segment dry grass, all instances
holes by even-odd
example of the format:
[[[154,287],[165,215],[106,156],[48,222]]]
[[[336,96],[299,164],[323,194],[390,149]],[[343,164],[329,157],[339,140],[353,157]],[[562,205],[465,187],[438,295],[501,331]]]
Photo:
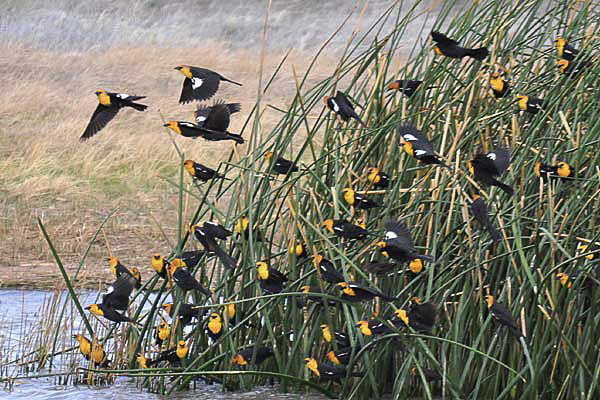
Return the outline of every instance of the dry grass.
[[[159,225],[169,237],[175,233],[177,210],[176,189],[166,179],[177,180],[178,164],[174,148],[161,122],[161,114],[168,119],[191,120],[195,105],[178,105],[182,76],[172,68],[179,64],[199,65],[219,71],[223,75],[244,83],[243,88],[224,83],[216,97],[242,103],[242,112],[233,118],[231,132],[239,132],[253,106],[257,91],[260,52],[252,50],[225,51],[225,43],[209,43],[203,48],[112,48],[107,51],[75,53],[34,50],[14,45],[0,46],[5,57],[0,61],[0,71],[3,77],[3,99],[0,109],[0,250],[4,256],[0,276],[0,285],[26,284],[47,286],[55,272],[47,246],[43,243],[34,216],[41,216],[59,245],[59,252],[66,262],[73,265],[79,260],[96,228],[109,213],[118,207],[118,211],[110,220],[105,229],[114,254],[126,263],[147,269],[151,252],[168,252],[168,243],[160,232]],[[147,96],[148,112],[142,113],[124,110],[98,136],[81,144],[79,138],[97,103],[94,92],[98,88]],[[262,102],[286,109],[295,92],[292,65],[300,75],[307,66],[306,61],[313,54],[293,52]],[[231,145],[179,138],[174,139],[188,157],[214,167],[231,151]],[[107,251],[103,240],[98,240],[91,251],[87,267],[108,275],[105,260]],[[335,65],[332,58],[322,57],[310,76],[316,81],[329,75]],[[269,52],[265,61],[265,76],[269,76],[284,56],[284,52]],[[265,132],[280,118],[277,111],[266,107],[260,121]],[[249,146],[243,145],[238,148],[243,155]]]

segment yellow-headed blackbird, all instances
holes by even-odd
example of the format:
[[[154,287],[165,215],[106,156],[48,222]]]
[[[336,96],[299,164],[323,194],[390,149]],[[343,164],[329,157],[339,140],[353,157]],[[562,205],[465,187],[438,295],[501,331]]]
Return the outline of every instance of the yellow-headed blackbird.
[[[336,93],[335,97],[331,97],[327,96],[324,97],[324,102],[327,107],[341,118],[343,122],[348,122],[350,118],[353,118],[360,123],[363,127],[367,127],[364,123],[356,113],[353,106],[346,96],[339,89]]]
[[[289,160],[279,157],[277,157],[272,163],[272,170],[276,172],[277,174],[286,175],[292,172],[297,172],[298,168],[295,163]],[[265,154],[265,158],[268,163],[270,163],[273,156],[273,152],[269,151]]]
[[[362,228],[362,229],[366,229],[366,222],[365,218],[361,217],[358,217],[355,222],[355,226],[356,225]]]
[[[508,327],[512,334],[519,338],[522,336],[522,332],[518,327],[516,322],[510,311],[502,304],[495,301],[494,297],[490,295],[487,295],[486,298],[487,309],[494,319],[498,321],[502,325]]]
[[[209,321],[207,327],[207,333],[210,338],[214,341],[218,340],[218,338],[222,335],[223,331],[223,323],[221,315],[218,313],[214,312],[209,315]]]
[[[493,72],[490,77],[490,86],[495,97],[496,98],[502,98],[510,93],[510,87],[508,83],[498,72]]]
[[[263,361],[274,354],[272,349],[264,346],[260,346],[255,350],[254,346],[241,350],[232,358],[232,362],[239,366],[246,366],[252,361],[253,356],[255,365],[260,365]]]
[[[128,268],[121,264],[119,260],[115,257],[111,256],[110,258],[109,256],[109,265],[113,274],[115,278],[119,278],[122,274],[126,274],[131,275],[131,273]]]
[[[426,382],[433,382],[437,381],[442,380],[442,376],[435,370],[427,368],[421,368],[421,371]],[[419,376],[419,371],[416,367],[412,367],[414,368],[411,368],[411,374],[414,376]]]
[[[517,97],[518,101],[518,110],[524,111],[532,114],[536,114],[544,108],[544,103],[543,99],[523,95],[519,95],[515,97]]]
[[[471,214],[479,224],[481,224],[487,231],[491,237],[494,242],[502,240],[500,233],[496,230],[488,216],[488,209],[486,204],[483,199],[479,196],[476,195],[472,197],[474,199],[469,209]]]
[[[564,59],[560,59],[557,63],[559,69],[563,75],[569,78],[573,78],[578,76],[584,69],[591,65],[590,62],[586,61],[578,62],[578,63]]]
[[[291,246],[289,252],[292,255],[294,255],[299,258],[304,258],[308,257],[306,246],[299,240],[295,240],[295,241]]]
[[[181,361],[185,359],[189,350],[186,342],[182,340],[177,343],[176,347],[170,349],[162,352],[156,359],[152,360],[148,360],[147,365],[150,366],[156,365],[163,361],[168,361],[173,367],[177,366],[181,366]]]
[[[210,114],[213,110],[215,106],[220,106],[221,104],[227,108],[230,115],[239,112],[241,109],[241,103],[228,103],[226,104],[218,100],[213,106],[201,106],[199,105],[194,113],[194,119],[198,127],[203,127],[204,123]]]
[[[368,263],[365,265],[365,269],[369,272],[375,274],[385,274],[389,272],[398,268],[398,265],[394,263],[386,262],[371,262],[373,263]]]
[[[156,254],[153,254],[151,263],[152,267],[159,276],[163,279],[168,279],[168,274],[169,262],[162,257],[159,253],[154,253]]]
[[[350,341],[349,337],[345,333],[337,331],[333,331],[333,333],[327,324],[321,324],[320,326],[322,333],[323,338],[327,343],[331,343],[334,339],[338,347],[350,347]]]
[[[207,253],[206,251],[202,250],[192,250],[188,251],[182,252],[180,257],[182,262],[186,265],[188,269],[192,269],[198,265],[202,259]]]
[[[437,306],[433,303],[430,302],[422,303],[418,297],[413,297],[409,306],[407,315],[408,321],[408,325],[413,329],[419,333],[430,334],[437,320],[438,312]]]
[[[208,224],[206,222],[201,226],[197,225],[193,225],[190,229],[198,240],[202,245],[206,251],[215,253],[226,269],[234,269],[236,266],[236,260],[224,251],[217,243],[215,237],[228,237],[224,235],[230,232],[226,230],[222,231],[220,228],[224,228],[217,224]],[[217,236],[213,235],[217,233]]]
[[[352,347],[347,347],[341,348],[336,352],[333,350],[329,351],[326,355],[329,360],[335,365],[345,365],[349,363],[351,357],[353,352],[360,350],[360,346],[356,345],[358,346]]]
[[[570,288],[572,287],[572,282],[570,279],[569,275],[565,274],[567,273],[558,272],[556,275],[557,280],[559,280],[560,284],[565,287]]]
[[[201,285],[190,272],[185,269],[178,263],[173,262],[170,266],[170,273],[176,285],[184,291],[196,290],[210,297],[211,293],[208,289]]]
[[[207,220],[197,225],[202,227],[203,232],[212,237],[220,239],[225,240],[232,235],[232,232],[221,225],[215,222]]]
[[[103,304],[92,304],[86,307],[92,314],[106,318],[108,320],[116,323],[127,322],[136,323],[134,324],[140,325],[140,324],[126,316]]]
[[[368,175],[367,176],[368,181],[372,184],[374,189],[385,189],[389,187],[390,179],[388,175],[380,170],[379,168],[375,167],[370,167],[367,171]]]
[[[577,249],[578,255],[580,255],[587,254],[583,257],[588,260],[593,260],[597,259],[600,253],[600,250],[596,249],[597,248],[592,248],[591,249],[589,245],[582,244],[578,244]]]
[[[139,368],[144,369],[148,368],[148,360],[143,353],[138,353],[138,354],[136,357],[136,361],[138,365]]]
[[[191,321],[192,318],[198,318],[198,312],[193,309],[194,305],[187,303],[181,303],[178,312],[179,316],[179,320],[182,326],[188,325]],[[166,303],[161,306],[167,313],[171,318],[173,318],[176,307],[173,303]]]
[[[80,139],[81,141],[85,141],[96,134],[110,122],[116,115],[121,108],[126,107],[130,107],[140,111],[145,111],[148,106],[133,102],[142,99],[146,96],[130,96],[126,94],[107,92],[104,90],[99,90],[94,93],[97,95],[99,103]]]
[[[384,241],[379,242],[376,244],[379,248],[382,254],[402,263],[411,261],[418,258],[423,260],[432,262],[434,260],[432,256],[421,255],[416,252],[409,230],[405,224],[399,221],[387,220],[385,223],[385,236]]]
[[[243,216],[236,222],[236,233],[241,234],[245,240],[248,240],[250,233],[249,219],[247,216]],[[255,241],[263,241],[262,235],[260,231],[256,226],[252,230],[252,234]]]
[[[315,266],[318,270],[322,279],[329,283],[336,283],[345,281],[343,274],[337,270],[334,266],[332,262],[324,258],[320,255],[315,255],[313,262]]]
[[[375,201],[368,198],[368,197],[356,194],[354,190],[350,188],[344,188],[343,191],[343,197],[347,204],[359,209],[369,209],[379,207],[382,205]]]
[[[392,328],[384,322],[377,320],[373,319],[368,321],[364,320],[358,321],[357,326],[362,334],[362,335],[366,336],[383,335],[388,334],[394,332]]]
[[[504,172],[507,168],[510,162],[510,151],[502,147],[498,147],[487,154],[481,153],[476,154],[474,158],[468,161],[468,167],[470,172],[474,177],[476,181],[483,185],[490,186],[496,186],[509,195],[512,195],[514,191],[511,187],[499,181],[495,178]]]
[[[289,280],[284,274],[277,270],[272,268],[265,262],[260,261],[256,263],[259,283],[263,291],[269,294],[273,294],[280,293],[283,289],[283,284]]]
[[[460,47],[456,41],[436,31],[432,31],[431,34],[432,40],[437,43],[434,46],[434,50],[437,55],[443,55],[447,57],[456,59],[457,58],[470,57],[480,61],[484,60],[489,54],[488,48],[484,47],[473,49]]]
[[[215,170],[208,167],[200,163],[198,163],[192,160],[184,160],[184,166],[185,170],[195,179],[200,181],[204,183],[212,179],[221,179],[230,180],[224,176],[225,175],[220,174]]]
[[[232,140],[240,144],[244,144],[244,140],[241,135],[230,133],[226,131],[221,131],[214,129],[210,129],[207,120],[201,128],[190,122],[180,121],[169,121],[165,124],[163,126],[182,136],[194,139],[201,137],[208,141],[217,141]]]
[[[401,145],[404,150],[409,156],[413,157],[422,163],[428,165],[436,164],[451,169],[450,167],[440,160],[434,155],[433,146],[423,133],[419,131],[416,127],[409,125],[400,125],[398,129],[403,140],[402,140]]]
[[[550,165],[544,164],[539,161],[535,163],[534,169],[535,175],[544,179],[544,180],[548,180],[550,178],[560,178],[565,179],[574,177],[575,173],[571,166],[565,162],[560,162],[556,165]]]
[[[82,334],[77,334],[72,337],[76,339],[79,344],[79,348],[81,353],[85,359],[91,361],[93,365],[99,367],[103,368],[108,367],[111,361],[107,357],[106,353],[104,351],[102,346],[98,342],[93,343]]]
[[[575,59],[580,51],[569,45],[565,39],[559,36],[555,41],[556,46],[559,58],[565,59],[571,61]]]
[[[335,366],[317,362],[314,358],[305,358],[306,367],[323,380],[329,380],[338,381],[338,382],[348,374],[346,370],[336,367]],[[349,376],[354,377],[360,377],[364,376],[364,372],[350,372]]]
[[[423,82],[419,80],[396,80],[388,85],[388,90],[397,90],[409,98],[412,96]],[[426,88],[427,90],[435,87],[431,86]]]
[[[167,340],[170,337],[171,331],[169,324],[164,321],[161,321],[157,327],[155,329],[155,342],[158,346],[162,346],[163,342]]]
[[[346,300],[354,302],[371,301],[374,297],[378,297],[385,301],[393,301],[398,299],[394,297],[388,296],[377,290],[373,288],[363,286],[358,284],[354,282],[340,282],[336,284],[337,288],[342,291],[341,297]]]
[[[102,298],[102,306],[116,310],[126,310],[129,306],[129,298],[137,283],[136,279],[132,275],[126,274],[121,274],[119,278],[107,289]]]
[[[341,220],[326,219],[322,226],[326,228],[329,232],[334,234],[342,238],[351,239],[361,239],[366,238],[369,232],[361,227],[351,223]]]
[[[182,104],[197,100],[201,101],[206,100],[214,96],[218,89],[221,80],[232,83],[239,86],[243,85],[239,83],[226,78],[216,72],[208,69],[184,65],[180,65],[174,68],[181,72],[185,77],[179,101]]]
[[[135,281],[135,287],[138,289],[142,287],[141,275],[140,271],[136,268],[135,267],[131,267],[130,270],[131,275],[134,277]]]

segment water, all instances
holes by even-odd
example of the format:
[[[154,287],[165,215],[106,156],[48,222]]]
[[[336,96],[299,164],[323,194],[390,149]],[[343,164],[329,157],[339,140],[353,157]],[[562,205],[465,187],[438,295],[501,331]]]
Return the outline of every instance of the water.
[[[28,347],[22,343],[29,337],[35,336],[35,332],[42,317],[41,307],[53,297],[53,292],[33,290],[0,290],[0,309],[11,311],[0,315],[0,368],[9,360],[13,360],[27,351]],[[132,378],[122,377],[118,378],[114,384],[109,386],[65,385],[59,385],[55,377],[28,379],[18,379],[19,372],[10,390],[0,390],[0,398],[41,400],[46,399],[87,399],[108,398],[118,400],[153,399],[164,399],[164,397],[143,391],[136,387],[135,382]],[[277,392],[275,388],[269,387],[261,387],[249,392],[224,392],[219,384],[209,385],[197,381],[196,390],[170,395],[168,399],[230,399],[235,400],[258,399],[289,400],[298,399],[318,400],[324,398],[317,395],[282,394]],[[96,297],[96,293],[87,291],[78,295],[83,305],[93,302]],[[81,357],[78,352],[63,359],[57,360],[58,364],[67,364],[71,357]],[[43,374],[48,371],[38,371],[37,374]],[[63,293],[60,299],[64,299],[67,294]],[[79,326],[79,321],[75,320],[75,326]],[[59,367],[58,371],[65,370]],[[10,376],[15,376],[13,371]]]

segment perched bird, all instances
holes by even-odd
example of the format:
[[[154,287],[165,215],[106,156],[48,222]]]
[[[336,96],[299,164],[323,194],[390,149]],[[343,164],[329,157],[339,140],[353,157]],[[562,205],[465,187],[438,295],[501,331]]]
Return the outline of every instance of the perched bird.
[[[176,262],[177,259],[174,259],[169,268],[170,274],[173,278],[173,280],[177,286],[185,292],[192,290],[196,290],[209,297],[211,296],[211,292],[206,288],[199,283],[195,278],[188,270],[184,269],[181,263]]]
[[[419,80],[396,80],[388,85],[388,90],[397,90],[401,93],[405,95],[409,98],[413,95],[423,82]],[[430,89],[436,86],[430,86],[425,89]]]
[[[366,238],[370,233],[361,227],[346,221],[340,220],[326,219],[322,225],[325,228],[331,233],[342,238],[351,239],[361,239]]]
[[[415,127],[411,125],[400,125],[398,129],[402,138],[401,145],[403,149],[409,156],[413,157],[422,163],[428,165],[436,164],[451,169],[451,168],[440,160],[434,155],[433,146],[426,136]]]
[[[509,94],[510,94],[510,87],[508,83],[498,72],[495,72],[490,75],[490,86],[495,97],[496,98],[502,98]]]
[[[422,303],[418,297],[413,297],[411,300],[410,305],[407,312],[408,324],[412,329],[419,333],[430,334],[437,320],[438,314],[437,306],[431,302]]]
[[[214,312],[209,315],[209,321],[207,327],[207,333],[210,338],[214,341],[218,340],[218,338],[222,335],[223,331],[223,323],[221,315],[218,313]]]
[[[248,240],[250,236],[251,231],[250,233],[249,219],[246,215],[240,217],[236,223],[236,233],[242,235],[245,240]],[[254,241],[263,241],[262,235],[260,231],[256,226],[252,230],[252,234]]]
[[[215,72],[208,69],[184,65],[181,65],[174,68],[181,72],[185,77],[179,101],[182,104],[197,100],[201,101],[209,99],[217,92],[221,80],[223,81],[229,82],[239,86],[243,86],[240,83],[230,80]]]
[[[432,256],[421,255],[416,252],[409,230],[405,224],[399,221],[387,220],[385,223],[385,234],[384,241],[380,241],[376,245],[384,255],[393,259],[401,263],[408,262],[415,259],[420,259],[431,262],[434,260]]]
[[[126,322],[130,322],[135,324],[140,325],[140,324],[126,316],[103,304],[92,304],[86,307],[92,314],[103,317],[110,321],[117,323]]]
[[[560,284],[565,287],[570,288],[572,287],[572,282],[568,274],[560,272],[559,271],[556,275],[557,280],[559,280]]]
[[[232,235],[232,232],[224,227],[224,226],[212,221],[208,221],[208,220],[201,223],[196,226],[201,226],[203,232],[209,236],[223,240],[225,240]]]
[[[215,253],[225,268],[230,269],[234,269],[236,266],[236,260],[221,248],[216,241],[216,238],[227,238],[226,234],[232,234],[223,227],[217,224],[204,222],[203,226],[193,225],[189,228],[194,234],[196,238],[201,244],[207,252]]]
[[[259,365],[266,359],[274,355],[273,349],[264,346],[260,346],[256,348],[252,346],[239,351],[232,359],[232,362],[239,366],[245,366],[251,363],[254,357],[254,364]]]
[[[348,346],[348,347],[339,348],[337,352],[333,350],[329,351],[326,355],[330,362],[336,365],[347,365],[350,361],[352,354],[357,352],[361,349],[359,345],[352,347]]]
[[[188,269],[192,269],[197,266],[201,261],[203,257],[208,253],[203,250],[192,250],[190,251],[186,251],[181,253],[180,257],[181,261]]]
[[[198,180],[204,183],[210,180],[215,178],[219,179],[230,180],[224,176],[225,175],[220,174],[215,170],[208,167],[200,163],[198,163],[192,160],[184,160],[184,166],[185,170],[196,180]]]
[[[293,244],[290,246],[290,250],[289,251],[290,255],[294,255],[298,258],[304,258],[308,257],[308,255],[306,247],[300,240],[295,240]]]
[[[99,103],[80,139],[81,141],[85,141],[96,134],[110,122],[117,114],[120,109],[126,107],[130,107],[142,112],[147,109],[146,105],[135,103],[135,101],[145,98],[145,96],[130,96],[126,94],[107,92],[101,89],[95,92],[98,98]]]
[[[194,139],[201,137],[208,141],[217,141],[232,140],[240,144],[244,144],[244,140],[241,135],[231,133],[224,130],[223,131],[211,129],[209,123],[212,122],[207,119],[202,128],[190,122],[180,121],[169,121],[162,126],[167,127],[177,134]],[[228,123],[228,117],[227,119],[227,125]]]
[[[562,38],[563,37],[559,37],[555,39],[555,43],[557,51],[559,58],[565,59],[571,61],[575,59],[579,53],[579,50],[576,49],[568,44],[566,39]]]
[[[336,283],[345,281],[343,274],[336,269],[332,262],[324,258],[320,255],[315,255],[313,262],[323,280],[329,283]]]
[[[570,178],[574,177],[575,173],[569,164],[565,162],[560,162],[556,165],[552,165],[544,164],[539,161],[537,161],[534,166],[534,172],[537,177],[540,177],[546,181],[547,181],[551,178],[560,178],[564,180]]]
[[[277,157],[272,163],[272,170],[276,172],[277,174],[286,175],[292,172],[298,172],[298,167],[292,161],[279,157]],[[265,154],[265,158],[268,164],[270,162],[273,156],[273,152],[269,151]]]
[[[350,118],[352,118],[359,122],[364,128],[368,128],[356,113],[353,106],[346,96],[339,89],[334,97],[324,96],[324,102],[327,107],[341,118],[343,122],[348,122]]]
[[[366,320],[362,320],[358,321],[357,326],[362,334],[362,335],[366,336],[383,335],[395,332],[391,327],[384,322],[374,319],[368,321]]]
[[[305,361],[307,368],[313,372],[316,375],[323,380],[328,380],[339,381],[348,375],[352,377],[360,377],[364,376],[364,372],[351,372],[349,374],[346,370],[336,367],[335,366],[317,362],[314,358],[306,358]]]
[[[323,339],[328,343],[332,343],[332,340],[335,340],[337,347],[350,347],[350,341],[349,337],[345,333],[337,331],[332,332],[327,324],[321,324],[320,326],[322,333]]]
[[[181,361],[185,359],[189,350],[186,342],[182,340],[177,343],[176,347],[170,349],[162,352],[156,359],[152,360],[148,360],[147,365],[150,366],[156,365],[163,361],[168,361],[171,366],[176,367],[181,366]]]
[[[374,189],[385,189],[389,187],[390,180],[389,176],[378,168],[374,167],[370,167],[367,171],[368,175],[367,176],[368,181],[372,184]]]
[[[470,172],[474,177],[476,181],[483,185],[490,186],[497,186],[510,196],[514,192],[511,187],[497,180],[496,177],[503,173],[507,168],[510,162],[510,151],[502,147],[498,147],[487,154],[477,153],[473,159],[468,161],[468,167]]]
[[[203,127],[205,121],[216,105],[217,106],[224,105],[228,110],[230,115],[239,112],[241,109],[241,103],[228,103],[226,104],[220,101],[216,101],[213,106],[201,106],[199,105],[194,113],[194,119],[198,127]]]
[[[106,354],[102,346],[96,341],[92,342],[82,334],[77,334],[72,337],[76,339],[79,344],[79,348],[81,353],[85,359],[91,361],[93,365],[97,367],[104,368],[108,367],[111,361],[108,359]]]
[[[169,262],[162,257],[159,253],[155,253],[152,257],[151,264],[152,267],[159,276],[163,279],[168,279],[168,274]]]
[[[344,188],[342,194],[343,192],[343,197],[346,203],[358,209],[363,209],[365,210],[378,207],[381,207],[381,205],[375,201],[368,198],[368,197],[356,194],[354,190],[350,188]]]
[[[102,297],[102,306],[116,310],[128,310],[130,300],[129,298],[136,286],[137,282],[133,275],[126,274],[121,274],[117,280],[106,290]]]
[[[179,322],[183,326],[190,324],[192,318],[198,318],[198,312],[193,308],[194,306],[193,304],[185,303],[180,303],[178,313]],[[173,319],[176,308],[174,304],[170,303],[166,303],[162,305],[162,309]]]
[[[473,49],[459,47],[458,42],[436,31],[432,31],[431,34],[432,40],[437,43],[434,46],[434,50],[437,55],[456,59],[457,58],[470,57],[480,61],[484,60],[489,54],[488,48],[484,47]]]
[[[420,375],[421,371],[422,375],[423,379],[424,378],[426,382],[433,382],[437,381],[442,380],[442,376],[435,370],[427,368],[421,368],[420,372],[416,367],[412,367],[414,368],[411,368],[411,374],[416,377]]]
[[[140,352],[137,356],[136,359],[137,364],[140,369],[144,369],[148,368],[148,365],[147,364],[149,360],[146,358],[144,354]]]
[[[114,277],[118,279],[122,274],[131,275],[131,273],[129,269],[122,264],[121,263],[116,257],[110,256],[109,259],[109,265],[114,276]]]
[[[260,286],[265,292],[269,294],[273,294],[280,293],[283,289],[283,284],[288,281],[287,276],[275,269],[270,267],[266,262],[260,261],[256,262],[257,272]]]
[[[171,331],[169,324],[164,321],[161,321],[157,327],[156,325],[155,332],[155,342],[159,347],[170,337]]]
[[[492,317],[502,325],[508,327],[511,332],[517,339],[523,336],[521,331],[518,327],[514,318],[509,310],[502,304],[495,301],[493,296],[487,294],[486,298],[487,310],[490,314],[491,312]]]
[[[518,101],[518,110],[527,112],[535,115],[544,108],[544,103],[543,99],[523,95],[519,95],[515,97],[517,97]]]
[[[342,291],[342,299],[354,302],[371,301],[374,297],[378,297],[385,301],[393,301],[398,299],[394,297],[388,296],[377,290],[373,288],[363,286],[358,284],[354,282],[340,282],[336,284],[337,288]]]
[[[479,224],[480,224],[487,230],[491,237],[494,242],[502,240],[500,233],[496,230],[488,216],[488,209],[486,204],[483,199],[479,195],[474,195],[472,203],[469,210],[471,214]]]
[[[371,262],[373,263],[368,263],[364,266],[367,271],[376,275],[389,273],[390,272],[398,268],[398,264],[387,262]]]

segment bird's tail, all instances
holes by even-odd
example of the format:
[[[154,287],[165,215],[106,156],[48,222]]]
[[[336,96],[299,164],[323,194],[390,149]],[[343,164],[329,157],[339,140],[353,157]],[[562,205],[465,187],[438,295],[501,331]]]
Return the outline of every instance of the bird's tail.
[[[242,136],[238,134],[228,133],[228,137],[236,142],[240,144],[243,144],[244,142],[244,140]]]
[[[500,241],[502,240],[502,236],[501,235],[495,228],[490,221],[487,221],[486,224],[486,229],[494,242]]]
[[[512,196],[514,192],[514,190],[509,186],[497,180],[494,180],[493,184],[498,187],[510,196]]]
[[[480,47],[482,48],[472,49],[465,49],[466,51],[466,55],[480,61],[483,61],[489,54],[487,47]]]
[[[416,258],[432,263],[436,262],[435,261],[435,258],[431,256],[425,255],[416,255]]]
[[[222,76],[220,78],[221,80],[229,82],[239,86],[243,86],[242,84],[226,78]]]
[[[518,339],[520,339],[523,335],[521,331],[518,327],[514,326],[509,326],[509,328],[512,334]]]
[[[139,111],[144,111],[146,110],[148,106],[146,105],[141,104],[132,102],[128,104],[131,107]]]
[[[198,284],[195,289],[206,295],[208,297],[212,296],[211,295],[211,292],[201,284]]]
[[[454,170],[453,169],[452,167],[441,160],[437,158],[434,158],[436,164],[438,164],[443,167],[448,169],[450,171]]]
[[[358,117],[359,116],[355,114],[353,115],[354,119],[355,119],[360,123],[363,128],[367,129],[367,125]]]
[[[234,269],[236,266],[236,260],[231,256],[224,251],[224,250],[217,246],[215,250],[215,252],[217,256],[221,261],[223,265],[226,269]]]

